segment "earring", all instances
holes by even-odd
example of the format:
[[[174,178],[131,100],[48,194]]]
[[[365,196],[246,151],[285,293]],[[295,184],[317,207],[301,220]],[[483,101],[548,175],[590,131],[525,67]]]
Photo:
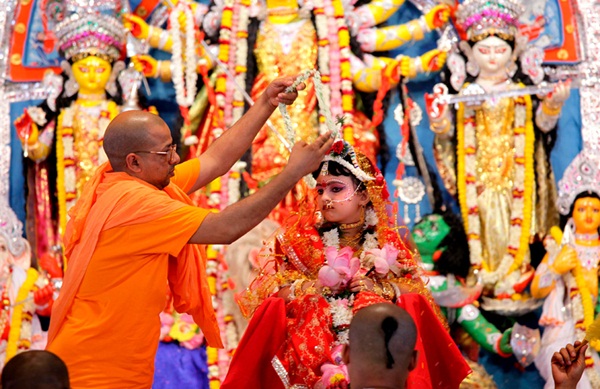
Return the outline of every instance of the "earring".
[[[466,64],[466,69],[468,74],[474,77],[478,76],[480,72],[480,68],[478,63],[476,62],[471,58],[469,58]]]
[[[506,70],[506,74],[511,78],[514,76],[517,70],[516,60],[512,60],[508,65],[507,63],[505,70]]]
[[[117,77],[121,71],[125,68],[125,65],[123,61],[118,61],[113,64],[111,74],[109,79],[106,85],[105,90],[112,96],[116,96],[118,89],[116,83]]]
[[[73,73],[71,65],[68,61],[64,60],[61,63],[61,67],[64,72],[67,76],[67,80],[65,82],[65,93],[67,97],[70,97],[77,93],[79,89],[79,84],[75,79]]]

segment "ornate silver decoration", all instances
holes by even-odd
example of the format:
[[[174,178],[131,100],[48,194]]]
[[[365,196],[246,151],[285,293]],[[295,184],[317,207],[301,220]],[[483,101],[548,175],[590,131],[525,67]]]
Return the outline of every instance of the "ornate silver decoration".
[[[15,257],[20,257],[27,248],[28,243],[26,241],[23,237],[23,226],[16,216],[14,212],[9,205],[7,199],[0,199],[0,238],[4,239],[7,245],[9,252]]]

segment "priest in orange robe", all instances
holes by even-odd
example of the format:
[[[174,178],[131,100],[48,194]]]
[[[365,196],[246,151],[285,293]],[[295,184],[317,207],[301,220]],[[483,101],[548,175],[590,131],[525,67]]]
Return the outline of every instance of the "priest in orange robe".
[[[189,313],[201,328],[209,345],[216,348],[222,345],[205,275],[205,259],[200,244],[228,244],[240,237],[261,221],[302,177],[316,169],[333,142],[326,133],[310,145],[299,141],[294,147],[287,168],[257,193],[217,213],[195,207],[187,195],[228,171],[249,147],[254,137],[279,103],[291,104],[298,94],[283,92],[294,81],[291,77],[274,81],[247,114],[228,130],[200,157],[180,165],[169,128],[158,116],[146,112],[131,111],[120,114],[108,125],[103,144],[110,161],[101,166],[86,186],[78,202],[71,210],[64,241],[67,266],[63,288],[53,308],[47,347],[66,362],[73,388],[151,388],[160,328],[159,314],[164,307],[165,289],[169,284],[177,311]]]

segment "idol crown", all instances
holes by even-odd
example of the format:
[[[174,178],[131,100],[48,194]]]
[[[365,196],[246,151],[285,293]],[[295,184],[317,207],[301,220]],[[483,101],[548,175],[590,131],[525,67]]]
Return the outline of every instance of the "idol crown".
[[[66,7],[68,16],[56,26],[56,34],[59,44],[59,51],[65,58],[73,63],[88,56],[94,55],[102,58],[112,63],[123,56],[126,40],[125,30],[120,21],[116,18],[121,11],[121,2],[110,0],[68,0]]]
[[[466,0],[458,7],[457,14],[457,24],[462,30],[466,32],[468,40],[476,40],[491,35],[499,36],[505,39],[505,37],[514,37],[517,33],[518,19],[524,10],[519,0]]]
[[[588,192],[594,193],[600,196],[600,159],[593,150],[583,149],[572,161],[565,171],[563,177],[558,184],[558,198],[557,203],[559,212],[563,215],[568,215],[571,207],[577,196],[583,193]]]

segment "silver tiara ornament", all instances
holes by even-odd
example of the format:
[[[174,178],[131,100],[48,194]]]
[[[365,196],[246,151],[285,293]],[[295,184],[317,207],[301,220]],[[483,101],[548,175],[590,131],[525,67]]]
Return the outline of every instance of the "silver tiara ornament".
[[[121,0],[66,0],[66,18],[56,25],[56,33],[60,53],[68,60],[75,62],[88,56],[92,55],[100,57],[110,62],[115,62],[123,56],[126,42],[126,31],[118,18],[123,9]]]
[[[567,168],[558,184],[558,197],[557,204],[559,212],[563,215],[568,215],[576,197],[581,194],[587,192],[595,193],[600,197],[600,157],[592,150],[584,148],[573,160]]]
[[[326,175],[328,172],[328,162],[331,161],[338,163],[350,171],[359,181],[363,182],[375,180],[376,179],[361,169],[354,148],[346,141],[338,139],[333,144],[328,154],[323,159],[324,162],[322,166],[321,175]],[[345,157],[349,157],[351,163],[346,160]]]
[[[525,11],[519,0],[467,0],[458,6],[456,15],[457,19],[457,23],[463,31],[465,31],[469,40],[485,34],[516,36],[519,16]]]
[[[15,257],[21,256],[27,248],[27,240],[22,236],[23,230],[23,226],[20,220],[16,216],[14,212],[6,202],[7,201],[0,201],[0,237],[6,242],[9,252]]]

